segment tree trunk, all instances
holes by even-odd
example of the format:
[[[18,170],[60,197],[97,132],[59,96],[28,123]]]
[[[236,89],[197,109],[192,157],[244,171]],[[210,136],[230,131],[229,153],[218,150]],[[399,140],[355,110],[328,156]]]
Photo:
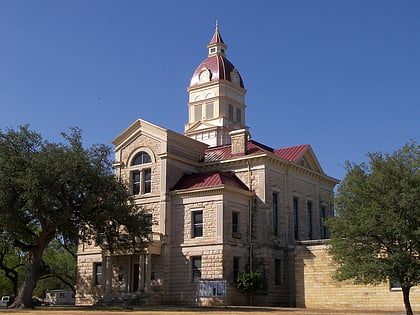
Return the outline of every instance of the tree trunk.
[[[32,307],[32,295],[35,288],[38,280],[40,276],[42,264],[42,258],[44,247],[38,247],[30,252],[30,256],[28,262],[26,266],[26,272],[25,276],[15,300],[9,308],[25,308]]]
[[[412,310],[409,296],[411,287],[402,287],[402,288],[404,303],[406,311],[406,315],[413,315],[413,311]]]

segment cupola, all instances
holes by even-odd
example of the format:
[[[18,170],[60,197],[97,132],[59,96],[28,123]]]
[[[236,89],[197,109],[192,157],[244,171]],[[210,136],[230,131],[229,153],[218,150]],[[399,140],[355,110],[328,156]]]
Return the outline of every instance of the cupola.
[[[218,23],[216,21],[216,28],[210,42],[207,46],[208,50],[208,57],[198,65],[192,76],[188,90],[189,95],[188,110],[188,122],[185,126],[184,135],[199,141],[204,142],[211,146],[230,144],[231,142],[230,132],[235,130],[246,129],[245,122],[245,105],[244,100],[246,92],[242,78],[239,72],[236,68],[226,57],[227,46],[220,35]]]

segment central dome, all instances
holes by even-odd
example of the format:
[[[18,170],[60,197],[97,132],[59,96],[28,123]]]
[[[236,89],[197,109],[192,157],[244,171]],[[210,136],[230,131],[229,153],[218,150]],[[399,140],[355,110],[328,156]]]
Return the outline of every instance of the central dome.
[[[191,79],[190,86],[194,86],[199,84],[221,80],[226,80],[238,85],[242,88],[244,88],[243,81],[239,73],[232,63],[225,57],[225,51],[227,48],[222,39],[218,30],[218,26],[216,24],[216,29],[211,41],[208,45],[209,52],[208,56],[196,69]]]

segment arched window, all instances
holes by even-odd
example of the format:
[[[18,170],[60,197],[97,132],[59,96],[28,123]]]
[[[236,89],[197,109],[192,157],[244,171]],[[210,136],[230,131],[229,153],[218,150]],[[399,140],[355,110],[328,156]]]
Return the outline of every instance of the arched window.
[[[152,160],[150,156],[147,152],[141,151],[135,155],[131,162],[130,180],[131,192],[134,195],[144,194],[151,193],[151,166]]]
[[[131,164],[132,166],[137,165],[145,164],[147,163],[151,163],[151,158],[149,154],[143,151],[142,151],[137,154],[136,155],[133,159]]]

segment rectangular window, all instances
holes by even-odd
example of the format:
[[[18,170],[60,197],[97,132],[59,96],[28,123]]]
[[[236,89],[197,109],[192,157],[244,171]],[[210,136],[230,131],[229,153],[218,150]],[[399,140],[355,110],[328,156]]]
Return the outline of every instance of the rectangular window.
[[[272,221],[273,233],[276,237],[278,234],[278,194],[277,192],[273,192],[272,199]]]
[[[193,259],[191,260],[192,264],[192,278],[193,282],[198,282],[201,277],[201,264],[202,266],[201,256],[196,256],[191,258]]]
[[[198,121],[202,120],[202,106],[201,104],[199,105],[195,105],[194,108],[194,121]]]
[[[151,191],[151,169],[144,169],[143,172],[143,193],[150,193]]]
[[[240,221],[239,212],[233,211],[232,214],[232,237],[235,238],[239,238],[241,237],[240,232]]]
[[[95,285],[101,285],[102,281],[102,263],[95,263],[94,266],[94,277]]]
[[[148,236],[149,240],[153,240],[152,230],[153,222],[153,215],[151,214],[145,214],[144,219],[146,225],[147,223]]]
[[[321,220],[320,224],[321,228],[321,238],[323,239],[327,238],[327,229],[325,225],[326,215],[326,209],[325,207],[321,207],[320,212],[320,216]]]
[[[206,119],[210,119],[214,117],[214,103],[212,102],[208,103],[206,103]]]
[[[241,110],[240,108],[236,108],[236,122],[240,122],[242,121],[241,118],[242,118],[241,115]]]
[[[193,211],[192,214],[192,227],[193,231],[192,232],[192,236],[193,238],[198,237],[202,237],[203,235],[203,211]]]
[[[238,273],[239,275],[240,269],[240,257],[234,257],[233,260],[233,279],[236,284]]]
[[[228,119],[232,121],[234,121],[234,109],[233,105],[229,104],[228,107]]]
[[[152,169],[148,168],[147,169],[137,170],[131,172],[131,186],[132,194],[135,195],[149,193],[151,192],[151,170]]]
[[[140,171],[134,171],[130,174],[132,174],[132,179],[131,177],[132,183],[132,194],[135,195],[139,194],[140,192],[140,184],[141,182],[140,177],[141,179],[140,174],[141,174]]]
[[[313,220],[312,205],[312,201],[308,201],[307,204],[307,215],[308,233],[308,239],[313,239]]]
[[[298,207],[299,199],[296,197],[294,197],[293,200],[293,220],[294,232],[294,236],[295,240],[299,240],[299,228]]]
[[[278,259],[275,259],[275,285],[277,286],[282,285],[282,261]]]

